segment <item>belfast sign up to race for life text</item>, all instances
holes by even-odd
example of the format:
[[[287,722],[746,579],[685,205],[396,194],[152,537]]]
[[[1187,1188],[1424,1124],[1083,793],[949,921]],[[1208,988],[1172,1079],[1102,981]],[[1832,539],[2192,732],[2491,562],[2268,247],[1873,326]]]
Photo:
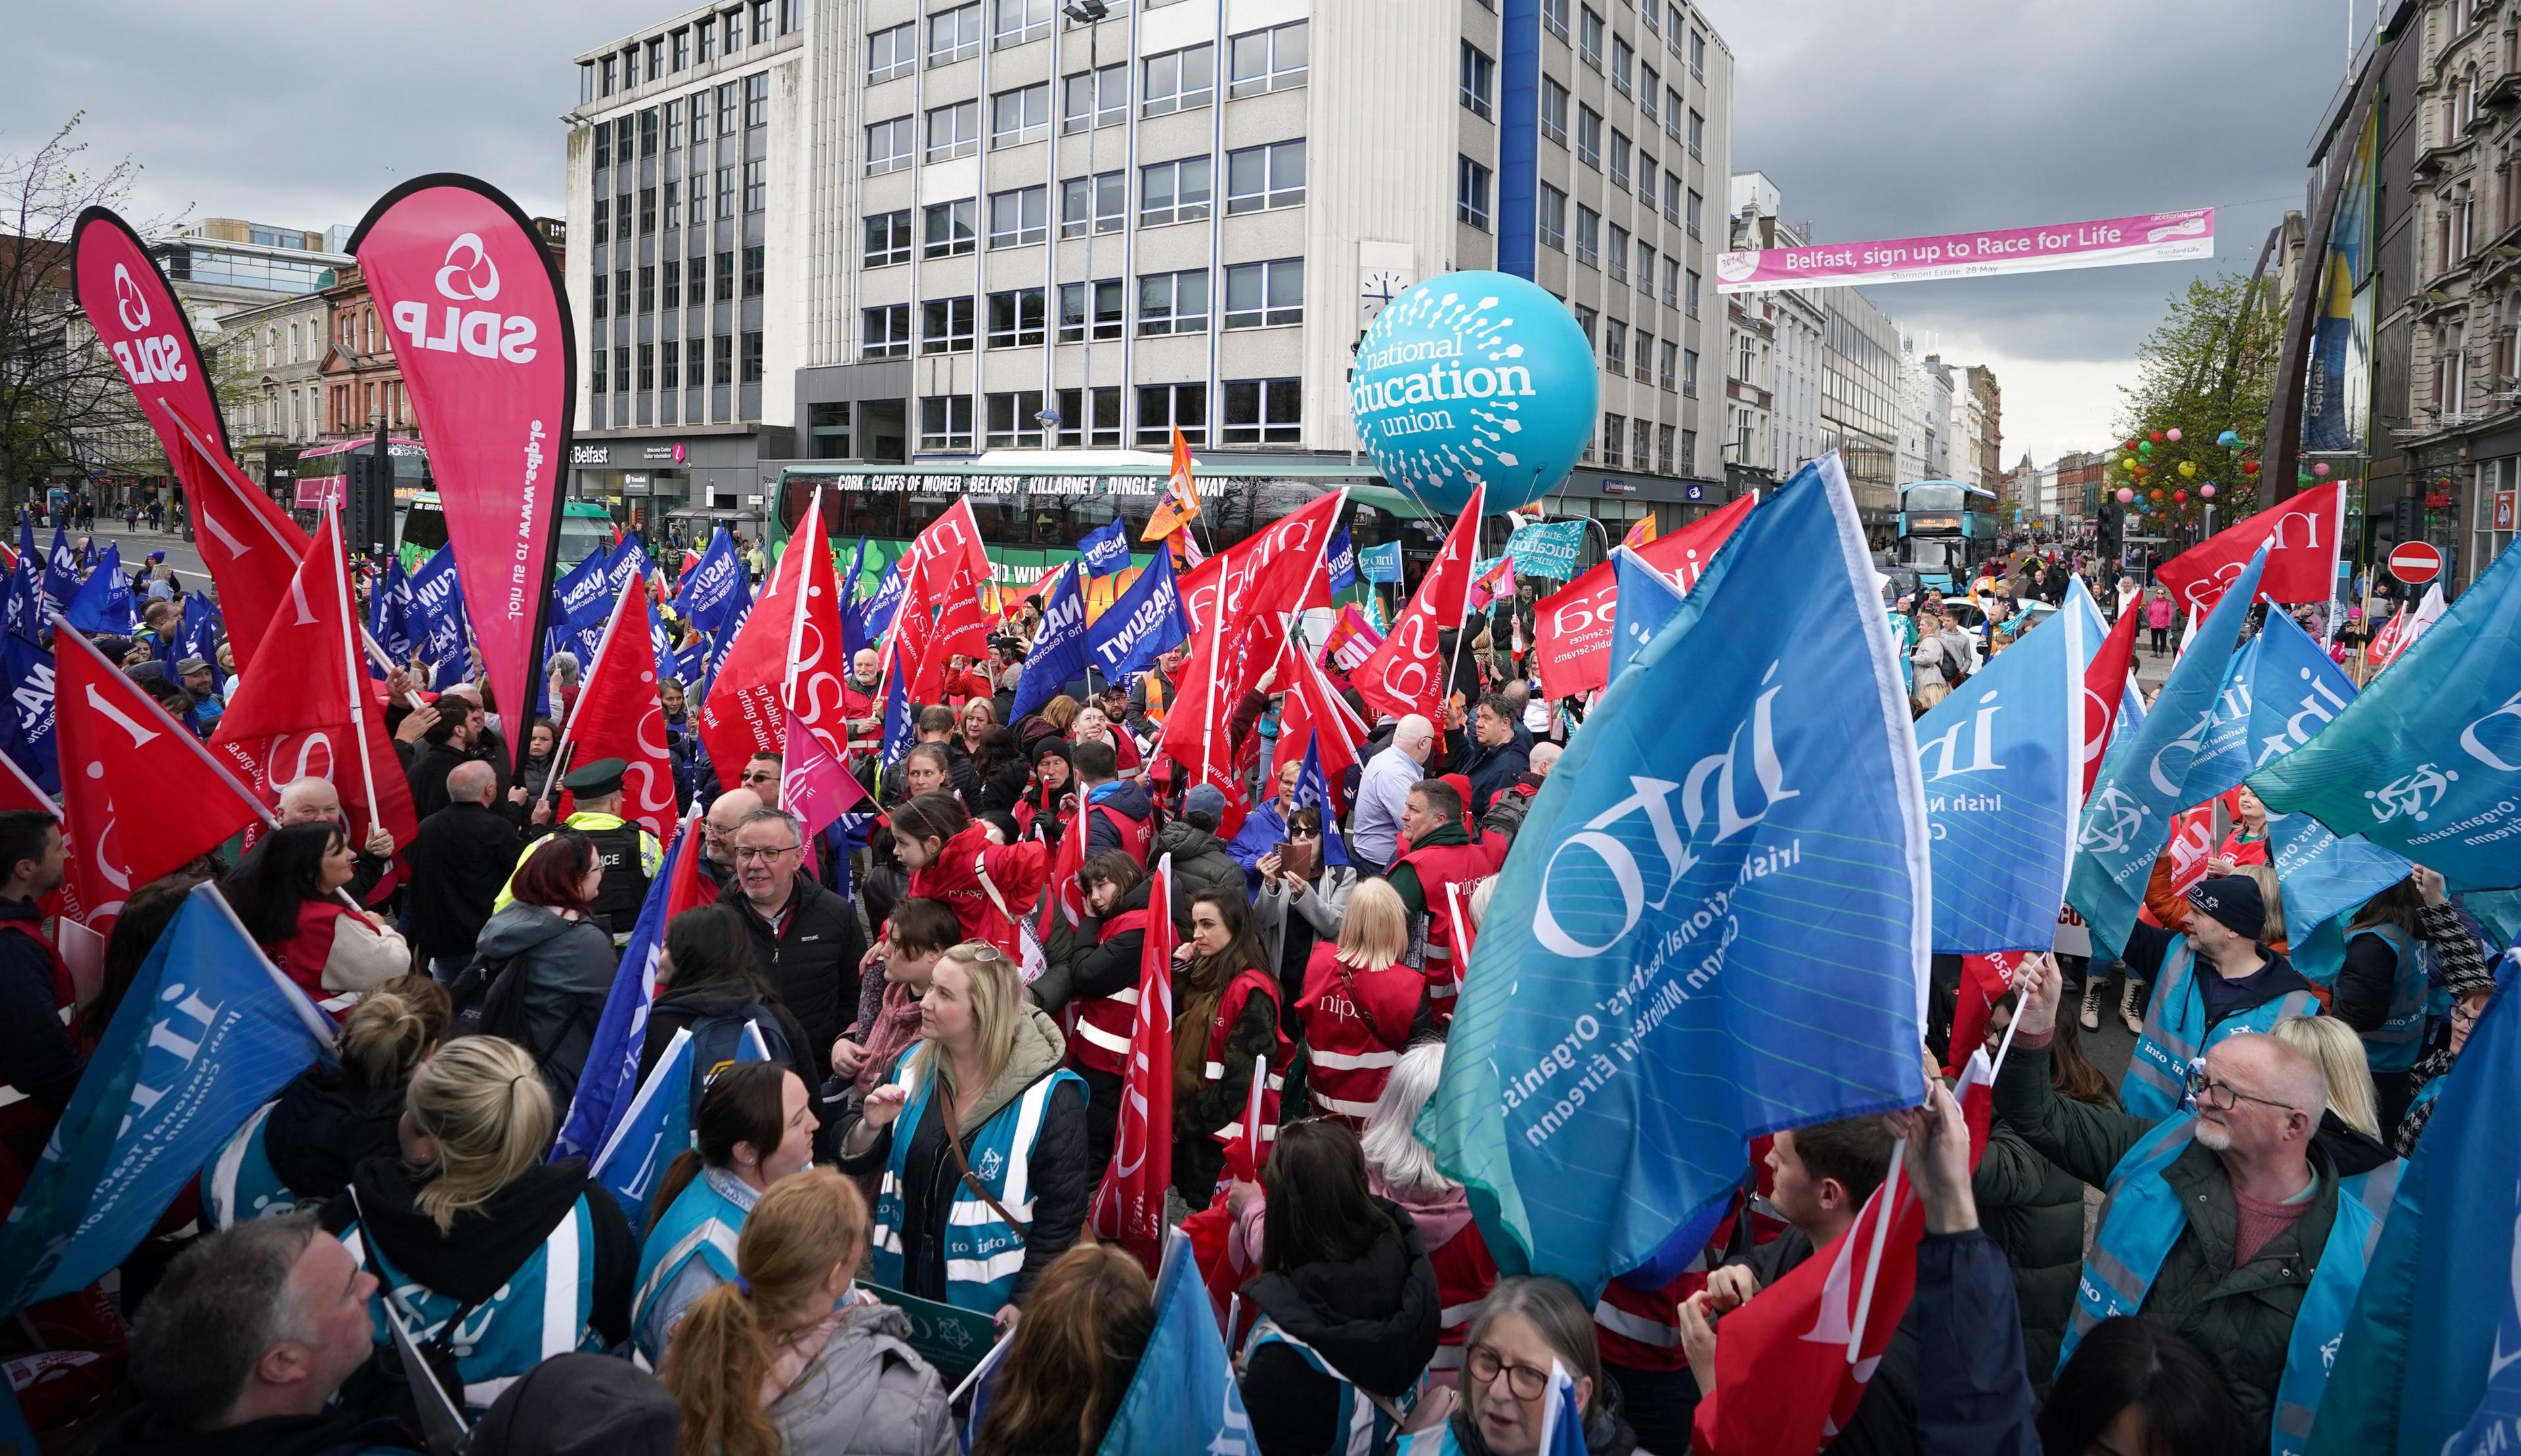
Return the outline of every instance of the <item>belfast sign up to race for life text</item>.
[[[1936,280],[2210,257],[2214,251],[2214,208],[2202,208],[2063,224],[1949,234],[1930,237],[1720,252],[1717,258],[1718,293]]]

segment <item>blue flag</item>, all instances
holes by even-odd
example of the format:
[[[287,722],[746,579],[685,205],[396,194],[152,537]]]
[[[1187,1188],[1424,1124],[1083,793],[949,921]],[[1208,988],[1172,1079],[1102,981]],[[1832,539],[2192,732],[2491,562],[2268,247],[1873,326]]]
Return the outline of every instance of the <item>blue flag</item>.
[[[706,699],[710,679],[710,667],[711,644],[707,634],[695,633],[672,657],[671,673],[683,683],[694,701]]]
[[[1061,692],[1065,684],[1082,677],[1087,667],[1085,606],[1081,567],[1062,566],[1063,578],[1046,593],[1044,614],[1024,666],[1010,712],[1011,722],[1021,722]]]
[[[2058,612],[2006,649],[1916,723],[1914,730],[1932,841],[1935,951],[1970,954],[2015,949],[2045,949],[2053,940],[2072,857],[2083,772],[2084,675],[2099,640],[2086,637],[2086,616],[2072,609]]]
[[[1358,580],[1356,554],[1349,530],[1343,527],[1333,538],[1325,554],[1329,590],[1335,593],[1354,587]]]
[[[553,1158],[591,1157],[610,1143],[636,1091],[648,1013],[655,994],[658,963],[664,948],[670,889],[683,870],[682,856],[695,852],[694,819],[687,818],[666,849],[618,964],[618,969],[584,1061],[584,1069],[562,1122]]]
[[[2426,632],[2314,738],[2252,775],[2250,785],[2271,810],[2309,812],[2342,836],[2360,835],[2443,874],[2453,889],[2499,888],[2521,884],[2521,552],[2499,555]]]
[[[1550,1384],[1545,1393],[1538,1456],[1587,1456],[1589,1448],[1585,1439],[1583,1406],[1578,1398],[1573,1379],[1560,1362],[1552,1358],[1550,1373]]]
[[[109,543],[89,576],[70,601],[64,614],[70,625],[87,634],[129,635],[135,626],[130,580],[121,572],[117,544]]]
[[[1639,656],[1652,639],[1677,613],[1686,593],[1624,545],[1614,551],[1616,595],[1614,634],[1609,651],[1608,678],[1616,680]]]
[[[1516,529],[1505,544],[1505,553],[1515,558],[1517,574],[1565,581],[1574,579],[1584,539],[1585,523],[1582,519],[1529,524]]]
[[[906,554],[896,559],[881,580],[874,596],[857,609],[856,624],[849,632],[848,641],[859,646],[873,645],[889,632],[906,591],[908,558]]]
[[[389,658],[397,662],[406,661],[412,652],[408,625],[411,608],[410,583],[398,557],[389,558],[385,573],[372,587],[367,626],[370,635]]]
[[[1113,574],[1129,565],[1130,555],[1123,522],[1117,520],[1080,537],[1077,546],[1084,563],[1086,575],[1096,577]]]
[[[1088,625],[1087,643],[1094,664],[1112,681],[1125,681],[1148,669],[1164,652],[1188,641],[1188,618],[1177,588],[1169,551],[1159,551],[1128,589]]]
[[[892,666],[884,705],[880,761],[882,767],[890,768],[904,755],[915,741],[915,712],[907,690],[905,665],[896,658]]]
[[[1319,813],[1323,831],[1323,863],[1332,866],[1346,866],[1352,862],[1345,848],[1344,840],[1337,826],[1337,817],[1318,753],[1318,729],[1309,737],[1295,792],[1298,806],[1310,805]]]
[[[1806,468],[1743,523],[1688,596],[1688,607],[1607,692],[1540,792],[1501,874],[1451,1029],[1444,1080],[1418,1126],[1445,1173],[1464,1183],[1487,1244],[1502,1270],[1558,1274],[1589,1293],[1615,1274],[1686,1262],[1740,1181],[1752,1136],[1913,1104],[1917,1095],[1931,901],[1926,822],[1905,693],[1856,506],[1835,453]]]
[[[0,749],[47,794],[59,794],[61,786],[54,731],[55,707],[54,655],[24,638],[11,634],[0,637],[0,679],[4,679],[9,697],[6,715],[0,715]]]
[[[2511,1109],[2521,1098],[2521,964],[2508,952],[2498,969],[2498,989],[2447,1075],[2416,1151],[2404,1169],[2357,1302],[2338,1344],[2311,1435],[2311,1456],[2390,1452],[2486,1451],[2496,1447],[2452,1441],[2477,1416],[2506,1420],[2521,1409],[2511,1404],[2515,1287],[2516,1190],[2521,1190],[2521,1141],[2511,1134]]]
[[[665,1050],[619,1117],[613,1135],[592,1161],[589,1177],[618,1199],[635,1237],[644,1234],[648,1209],[659,1180],[675,1158],[693,1145],[693,1113],[708,1070],[700,1066],[690,1027],[678,1027]],[[766,1044],[756,1028],[747,1024],[738,1043],[736,1061],[769,1061]],[[637,1052],[634,1042],[631,1057],[635,1070]]]
[[[69,545],[65,528],[58,524],[45,568],[42,588],[44,617],[48,622],[53,615],[64,613],[71,599],[77,595],[81,579],[78,553]]]
[[[1154,1294],[1155,1322],[1136,1371],[1098,1449],[1105,1456],[1137,1456],[1141,1453],[1206,1453],[1248,1452],[1256,1449],[1248,1415],[1240,1397],[1232,1364],[1186,1235],[1175,1228],[1169,1230]]]
[[[574,603],[564,613],[562,600],[556,596],[550,627],[551,653],[568,652],[575,657],[582,673],[591,666],[618,599],[605,593],[605,579],[600,573],[592,578],[592,590],[582,585],[574,595]]]
[[[746,567],[736,553],[726,527],[718,526],[702,558],[682,581],[674,602],[676,612],[699,631],[713,633],[721,629],[747,580]]]
[[[0,1308],[12,1309],[83,1288],[123,1259],[215,1151],[262,1105],[316,1060],[331,1057],[334,1023],[267,960],[211,883],[197,887],[145,959],[106,1031],[0,1238]]]
[[[866,554],[867,538],[861,534],[856,540],[851,563],[847,574],[837,577],[841,597],[839,611],[842,632],[842,647],[845,660],[853,661],[855,653],[862,648],[877,645],[872,639],[853,635],[863,630],[857,599],[862,580]]]
[[[2223,685],[2238,644],[2241,628],[2256,595],[2267,553],[2264,546],[2208,615],[2186,651],[2177,658],[2152,710],[2132,733],[2120,726],[2083,812],[2068,899],[2088,924],[2095,956],[2123,949],[2135,919],[2154,860],[2167,842],[2172,817],[2198,802],[2202,796],[2189,792],[2189,775],[2219,712]]]
[[[215,666],[217,650],[225,638],[223,619],[220,613],[204,593],[194,592],[186,596],[183,607],[183,624],[178,637],[177,657],[197,656]]]
[[[1382,584],[1398,584],[1404,578],[1400,544],[1398,540],[1356,551],[1358,569],[1367,581]]]
[[[435,551],[408,578],[413,601],[406,623],[413,651],[429,665],[431,690],[442,692],[466,680],[469,673],[469,624],[451,544]]]

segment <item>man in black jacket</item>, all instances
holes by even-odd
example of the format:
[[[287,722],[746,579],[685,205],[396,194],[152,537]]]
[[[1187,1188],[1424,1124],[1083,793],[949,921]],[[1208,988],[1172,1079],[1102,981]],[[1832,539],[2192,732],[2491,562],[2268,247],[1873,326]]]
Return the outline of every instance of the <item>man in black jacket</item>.
[[[745,817],[731,837],[737,880],[720,900],[741,910],[752,935],[758,968],[805,1030],[819,1074],[829,1076],[829,1046],[856,1018],[865,942],[853,905],[801,870],[803,842],[800,821],[781,810],[764,808]]]
[[[68,859],[58,822],[40,810],[0,811],[0,1082],[17,1095],[0,1112],[0,1139],[31,1169],[80,1077],[85,1060],[65,1029],[60,1014],[67,1003],[67,976],[51,943],[41,934],[39,901],[63,884]]]
[[[448,775],[459,765],[477,759],[472,737],[473,714],[467,710],[444,713],[423,734],[424,746],[413,758],[407,777],[416,821],[426,821],[449,803]],[[469,709],[470,705],[459,701],[453,705]]]
[[[518,832],[508,817],[491,806],[497,784],[497,771],[487,762],[473,760],[454,765],[443,783],[448,803],[421,823],[405,857],[411,873],[408,927],[412,943],[440,983],[449,983],[474,956],[476,939],[521,849]]]
[[[1494,693],[1482,696],[1473,711],[1466,734],[1462,723],[1456,720],[1445,734],[1449,770],[1463,774],[1471,784],[1473,797],[1467,812],[1472,820],[1485,813],[1493,796],[1513,787],[1529,767],[1529,750],[1518,737],[1518,712],[1507,697]]]

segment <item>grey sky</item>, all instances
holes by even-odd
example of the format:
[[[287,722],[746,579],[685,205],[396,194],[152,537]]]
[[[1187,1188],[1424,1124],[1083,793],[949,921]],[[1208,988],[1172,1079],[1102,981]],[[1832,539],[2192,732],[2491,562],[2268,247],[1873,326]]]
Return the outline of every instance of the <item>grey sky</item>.
[[[2304,142],[2342,75],[2349,0],[2113,0],[2098,6],[2012,0],[1705,0],[1737,62],[1734,168],[1766,170],[1784,191],[1786,210],[1832,242],[2076,220],[2178,207],[2218,205],[2219,269],[2248,269],[2267,231],[2302,194]],[[82,106],[94,157],[131,155],[145,165],[131,210],[141,219],[182,210],[309,228],[355,222],[381,192],[423,170],[471,171],[509,191],[531,212],[560,208],[562,114],[577,101],[572,57],[675,8],[565,0],[352,4],[277,0],[212,5],[132,0],[113,7],[39,5],[13,19],[10,86],[0,89],[0,152],[25,149]],[[2172,294],[2207,265],[2170,264],[1880,288],[1874,300],[1952,360],[1993,364],[2004,387],[2007,461],[2029,448],[2040,459],[2104,440],[2131,352]]]

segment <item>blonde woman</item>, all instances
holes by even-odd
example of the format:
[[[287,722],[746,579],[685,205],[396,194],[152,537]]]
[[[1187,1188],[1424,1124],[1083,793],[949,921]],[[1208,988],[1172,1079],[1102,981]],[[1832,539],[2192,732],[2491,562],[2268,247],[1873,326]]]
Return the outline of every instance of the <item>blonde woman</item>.
[[[2286,1017],[2275,1024],[2270,1034],[2319,1059],[2327,1083],[2327,1111],[2347,1126],[2377,1144],[2381,1137],[2378,1099],[2360,1036],[2340,1019],[2327,1016]],[[2334,1132],[2323,1128],[2322,1142],[2334,1144]],[[2365,1170],[2341,1164],[2342,1174]],[[2376,1148],[2376,1156],[2387,1156]]]
[[[1309,1051],[1308,1091],[1315,1114],[1339,1118],[1354,1129],[1363,1127],[1406,1041],[1426,989],[1425,976],[1402,963],[1409,939],[1409,916],[1398,894],[1385,879],[1359,880],[1350,891],[1336,944],[1315,945],[1295,1007]]]
[[[681,1408],[677,1456],[767,1456],[843,1451],[877,1456],[950,1456],[961,1448],[940,1377],[910,1350],[907,1316],[853,1288],[853,1276],[869,1247],[868,1208],[852,1183],[828,1167],[790,1175],[762,1194],[745,1222],[734,1252],[737,1280],[719,1285],[690,1306],[674,1333],[660,1373]]]
[[[956,945],[937,961],[920,1003],[920,1039],[899,1057],[882,1083],[844,1104],[837,1122],[843,1170],[856,1176],[881,1172],[874,1215],[873,1282],[1008,1320],[1042,1271],[1076,1241],[1092,1190],[1087,1162],[1084,1082],[1062,1065],[1067,1044],[1056,1023],[1027,1000],[1019,965],[992,944],[973,939]]]
[[[449,1351],[461,1376],[467,1407],[485,1409],[512,1382],[545,1357],[574,1350],[604,1350],[626,1340],[638,1247],[613,1195],[589,1181],[584,1160],[546,1161],[556,1125],[552,1098],[525,1049],[498,1037],[474,1036],[455,1040],[429,1057],[411,1078],[400,1126],[400,1156],[373,1158],[355,1168],[348,1193],[327,1204],[323,1221],[381,1281],[372,1306],[377,1342],[390,1342],[387,1318]]]

